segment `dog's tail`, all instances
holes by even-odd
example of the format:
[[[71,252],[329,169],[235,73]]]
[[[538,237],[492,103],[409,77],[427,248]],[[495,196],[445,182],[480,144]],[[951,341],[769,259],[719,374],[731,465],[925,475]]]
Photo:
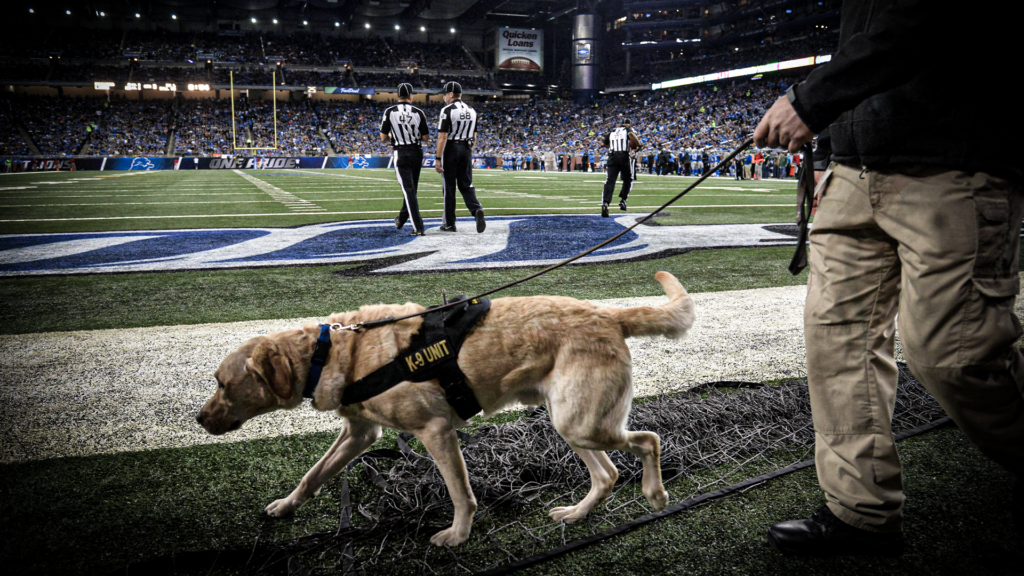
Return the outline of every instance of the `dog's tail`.
[[[678,280],[669,272],[661,271],[654,275],[670,299],[668,303],[655,307],[648,306],[622,309],[615,309],[615,314],[622,327],[626,337],[648,335],[662,335],[672,338],[681,338],[691,327],[695,319],[695,307],[692,299]]]

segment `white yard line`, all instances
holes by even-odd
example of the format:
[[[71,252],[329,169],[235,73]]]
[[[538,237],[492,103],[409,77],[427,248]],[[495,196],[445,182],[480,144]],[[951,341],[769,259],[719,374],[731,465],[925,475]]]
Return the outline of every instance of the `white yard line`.
[[[294,209],[301,208],[301,212],[325,212],[326,210],[309,201],[300,198],[294,195],[255,177],[251,176],[240,170],[234,170],[233,172],[262,190],[272,197],[275,200],[283,204],[290,209]]]
[[[37,222],[81,221],[108,221],[146,219],[179,219],[202,218],[235,218],[278,217],[295,216],[296,212],[287,213],[243,214],[179,215],[96,217],[60,218],[0,219],[0,223]],[[506,215],[504,211],[555,211],[578,210],[595,210],[590,206],[583,206],[579,207],[567,206],[556,207],[547,206],[543,207],[484,207],[488,214],[499,215]],[[792,207],[792,204],[786,204],[692,205],[674,205],[673,209],[709,209],[732,208],[752,208],[776,206]],[[371,214],[394,214],[394,210],[379,210],[375,211],[338,211],[332,212],[324,211],[315,214],[324,216],[337,216]],[[660,204],[650,206],[631,206],[630,211],[635,213],[638,217],[644,215],[643,210],[660,208]],[[442,210],[421,209],[421,212],[439,212]]]

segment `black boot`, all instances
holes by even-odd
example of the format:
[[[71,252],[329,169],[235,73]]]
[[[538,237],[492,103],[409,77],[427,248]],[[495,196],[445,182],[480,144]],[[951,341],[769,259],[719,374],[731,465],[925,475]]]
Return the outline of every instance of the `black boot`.
[[[602,205],[601,212],[601,216],[607,218],[609,217],[609,211],[608,204],[604,203]]]
[[[874,556],[887,556],[898,555],[902,553],[905,541],[902,532],[886,533],[871,532],[848,525],[835,516],[827,506],[823,506],[808,519],[793,520],[780,523],[769,528],[767,539],[774,549],[785,554],[809,556],[825,556],[851,554]]]
[[[476,223],[476,229],[478,233],[482,233],[486,229],[486,224],[483,209],[478,209],[474,216]]]

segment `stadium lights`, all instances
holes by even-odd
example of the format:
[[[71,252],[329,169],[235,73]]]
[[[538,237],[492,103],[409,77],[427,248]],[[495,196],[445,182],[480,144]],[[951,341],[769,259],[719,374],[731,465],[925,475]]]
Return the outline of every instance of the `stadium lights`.
[[[450,31],[451,34],[455,34],[456,33],[456,29],[455,28],[451,28]]]
[[[141,17],[140,13],[135,13],[135,16],[138,20],[138,18],[142,18]]]
[[[273,24],[278,24],[278,20],[276,18],[272,20]]]
[[[174,14],[171,15],[172,20],[176,20],[177,18],[178,17]]]
[[[99,15],[102,17],[105,17],[105,13],[104,11],[100,11]]]
[[[70,10],[66,10],[66,14],[69,15],[71,15],[71,11]]]
[[[34,9],[32,8],[28,8],[28,12],[31,14],[34,14]]]
[[[308,25],[308,21],[304,20],[303,19],[303,24],[304,26]]]
[[[370,23],[365,23],[365,25],[364,25],[366,29],[370,29],[371,27]]]
[[[394,26],[395,30],[400,30],[400,25],[397,24]]]
[[[255,18],[251,18],[251,22],[254,24],[258,23],[257,22],[257,19]]]
[[[340,27],[340,22],[336,21],[335,24],[336,27]]]
[[[421,26],[420,29],[421,32],[425,32],[426,30],[425,26]]]

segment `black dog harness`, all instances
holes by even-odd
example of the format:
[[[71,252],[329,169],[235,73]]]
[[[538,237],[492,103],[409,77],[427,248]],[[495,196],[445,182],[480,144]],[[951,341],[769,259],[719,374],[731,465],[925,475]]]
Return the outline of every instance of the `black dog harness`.
[[[457,363],[458,354],[465,339],[476,324],[490,310],[490,301],[484,297],[467,300],[463,295],[450,300],[455,306],[443,310],[429,311],[439,306],[430,307],[423,317],[423,323],[420,329],[412,338],[408,347],[401,351],[394,360],[344,388],[341,404],[346,406],[366,401],[405,381],[422,382],[437,379],[444,390],[447,401],[462,419],[466,420],[482,410]],[[303,397],[312,398],[331,348],[330,335],[331,325],[321,325],[321,332],[315,347]]]

